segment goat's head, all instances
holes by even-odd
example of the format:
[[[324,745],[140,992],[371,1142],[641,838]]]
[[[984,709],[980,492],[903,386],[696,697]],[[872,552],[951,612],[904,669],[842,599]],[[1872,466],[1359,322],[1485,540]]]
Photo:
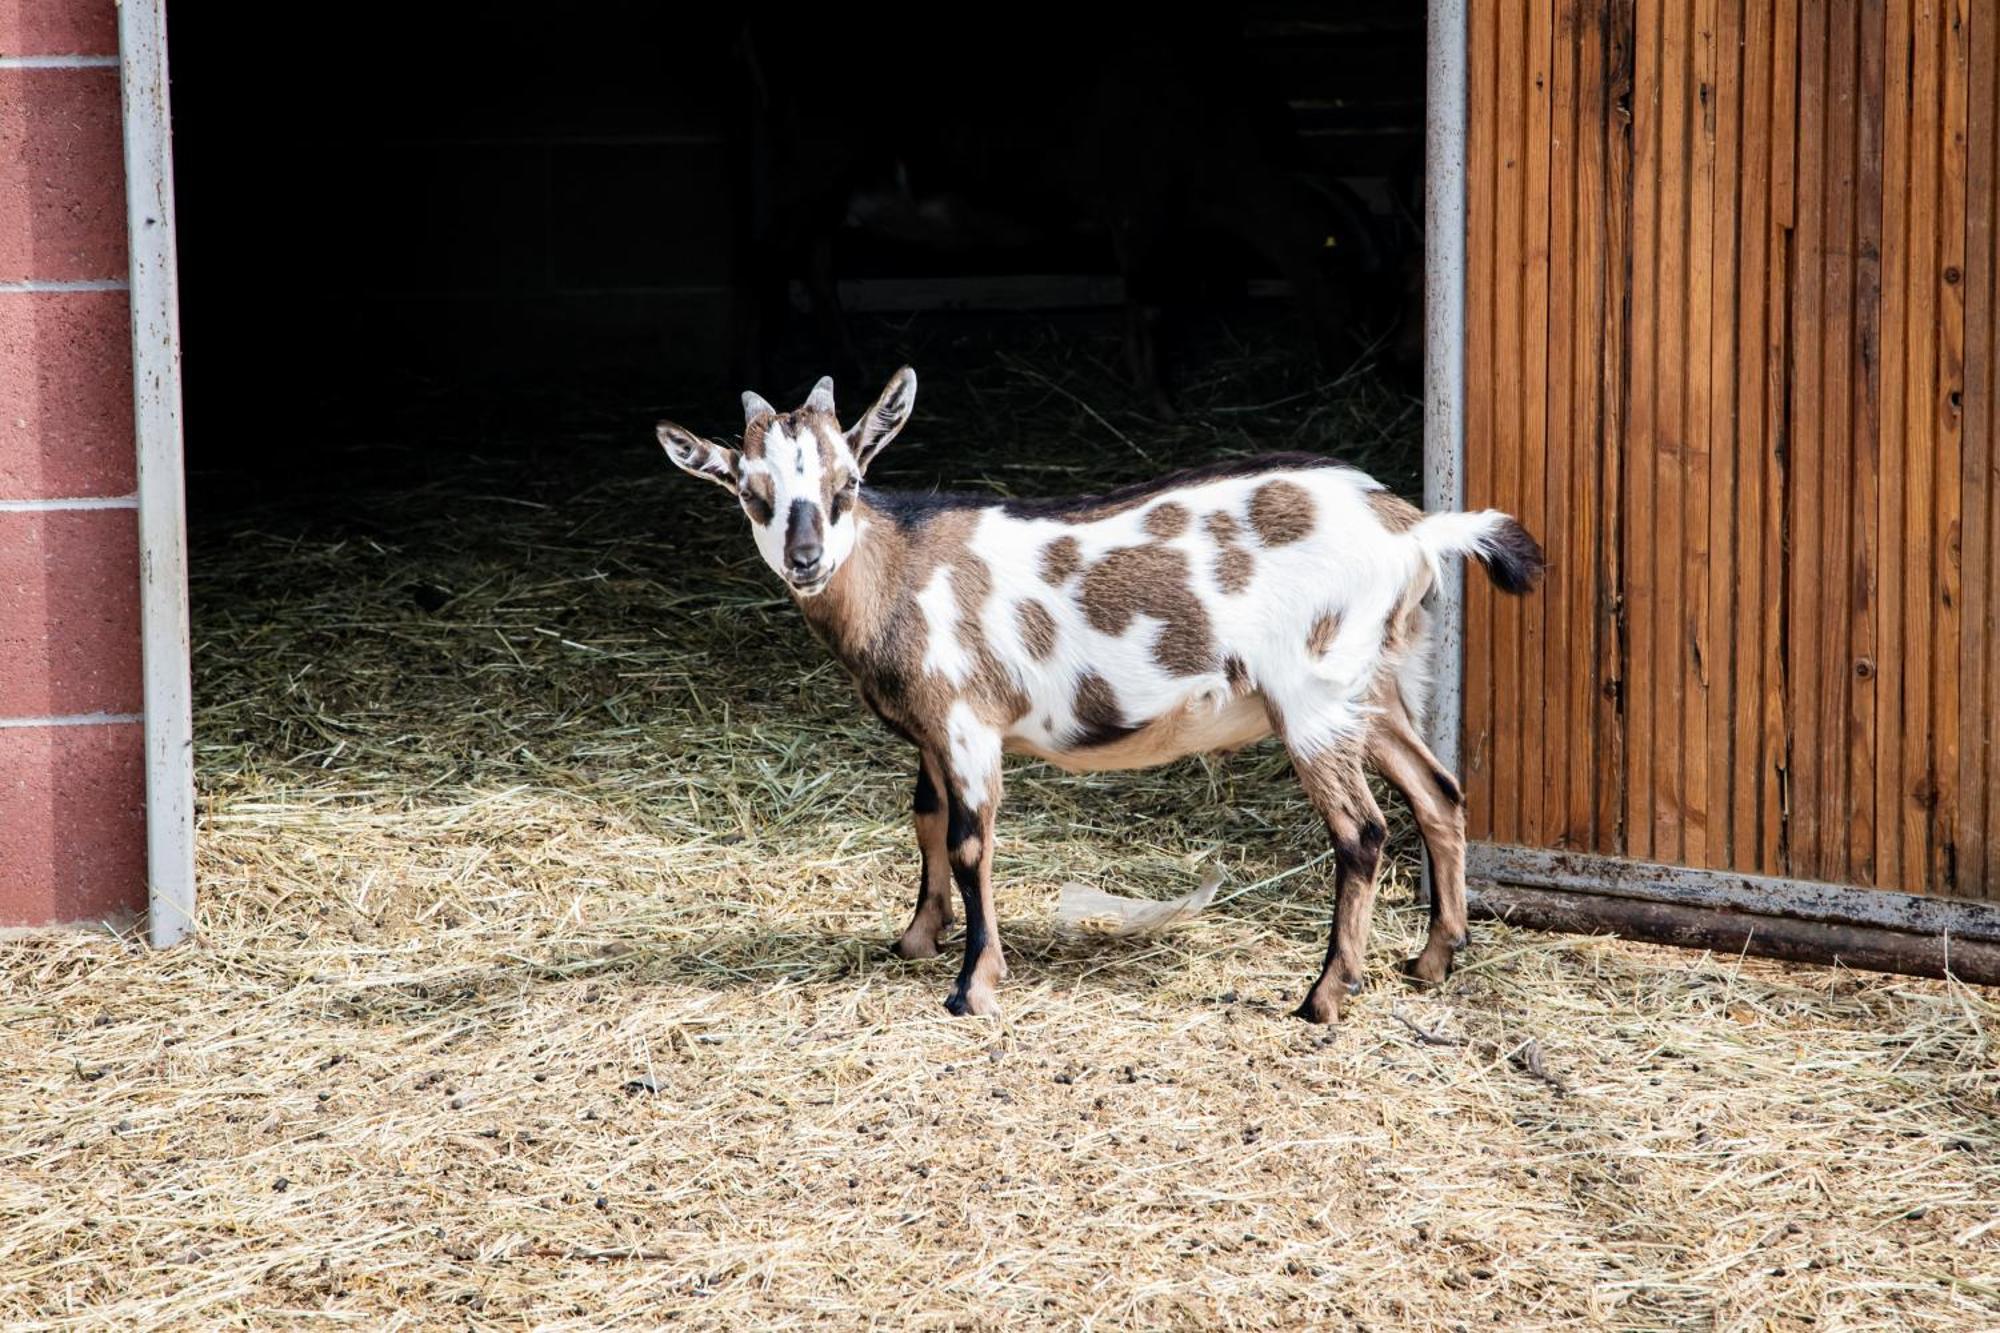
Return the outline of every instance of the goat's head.
[[[659,439],[674,462],[687,472],[724,486],[738,497],[764,561],[798,594],[809,597],[823,591],[859,539],[854,508],[864,471],[909,419],[916,391],[916,375],[907,366],[897,371],[872,407],[844,432],[836,420],[831,377],[821,378],[799,409],[781,414],[753,391],[743,394],[745,421],[741,450],[730,449],[664,420],[656,427]]]

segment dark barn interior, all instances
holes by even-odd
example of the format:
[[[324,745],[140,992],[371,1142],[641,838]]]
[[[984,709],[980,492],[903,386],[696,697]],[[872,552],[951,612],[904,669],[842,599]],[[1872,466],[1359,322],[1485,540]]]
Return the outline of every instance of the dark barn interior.
[[[670,467],[651,429],[662,415],[718,437],[736,433],[745,386],[790,405],[827,371],[851,414],[903,363],[922,376],[912,428],[870,471],[869,483],[1034,496],[1096,490],[1231,456],[1299,449],[1347,457],[1408,494],[1417,490],[1422,15],[1391,4],[1279,6],[1136,25],[1026,10],[973,39],[934,18],[730,18],[637,4],[480,14],[365,5],[272,22],[283,60],[244,62],[238,35],[213,8],[175,6],[172,33],[200,784],[209,809],[298,800],[421,806],[444,793],[536,792],[536,810],[635,820],[671,847],[696,847],[732,828],[737,869],[803,862],[866,825],[894,855],[907,802],[907,758],[861,709],[756,556],[734,505]],[[1323,834],[1269,746],[1236,765],[1246,790],[1209,809],[1201,761],[1066,786],[1052,774],[1024,778],[1011,816],[1021,848],[1072,857],[1071,831],[1128,886],[1180,892],[1188,855],[1227,846],[1256,863],[1323,852]],[[1073,804],[1091,791],[1127,810],[1160,854],[1147,860]],[[399,908],[357,891],[357,929],[392,929]],[[410,846],[449,847],[458,834],[411,819]],[[407,911],[433,910],[411,881]]]
[[[593,402],[670,403],[695,416],[728,407],[747,382],[776,400],[834,369],[850,397],[865,391],[848,378],[966,336],[1017,351],[1057,322],[1083,341],[1130,322],[1160,327],[1157,375],[1117,352],[1104,412],[1172,417],[1173,405],[1149,397],[1156,383],[1199,396],[1224,327],[1271,325],[1273,353],[1301,348],[1326,377],[1378,368],[1408,386],[1420,316],[1409,318],[1420,257],[1422,15],[1397,5],[1278,5],[1138,24],[1027,10],[971,41],[940,19],[739,18],[639,4],[599,4],[553,19],[541,7],[492,7],[471,23],[455,11],[359,4],[313,21],[271,18],[282,60],[243,61],[227,18],[198,6],[171,16],[190,454],[195,467],[267,460],[274,422],[292,442],[339,418],[381,424],[394,403],[465,389],[475,401],[594,376]]]

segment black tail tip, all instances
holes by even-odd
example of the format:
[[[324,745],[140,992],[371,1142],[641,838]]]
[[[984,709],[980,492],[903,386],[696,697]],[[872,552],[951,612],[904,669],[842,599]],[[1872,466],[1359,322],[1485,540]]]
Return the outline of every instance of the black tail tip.
[[[1546,565],[1542,547],[1513,517],[1508,517],[1484,540],[1479,557],[1497,588],[1510,595],[1523,595],[1532,590],[1540,580]]]

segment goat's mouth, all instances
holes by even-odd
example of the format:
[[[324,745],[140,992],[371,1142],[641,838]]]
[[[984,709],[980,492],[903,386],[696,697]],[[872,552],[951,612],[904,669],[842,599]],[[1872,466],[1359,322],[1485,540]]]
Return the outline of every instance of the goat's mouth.
[[[793,592],[803,597],[810,597],[818,595],[826,589],[831,577],[830,573],[818,575],[809,580],[798,580],[786,575],[785,582]]]

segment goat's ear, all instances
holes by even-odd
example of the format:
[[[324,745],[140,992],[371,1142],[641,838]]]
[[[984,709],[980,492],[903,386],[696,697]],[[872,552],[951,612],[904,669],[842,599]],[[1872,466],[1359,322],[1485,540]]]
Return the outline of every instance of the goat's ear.
[[[734,495],[737,491],[737,469],[738,457],[735,451],[700,437],[669,421],[660,421],[656,428],[658,438],[674,463],[691,474],[724,486]]]
[[[897,434],[910,419],[917,388],[917,377],[912,369],[906,366],[896,371],[874,404],[847,433],[847,439],[858,466],[865,472],[872,460]]]

